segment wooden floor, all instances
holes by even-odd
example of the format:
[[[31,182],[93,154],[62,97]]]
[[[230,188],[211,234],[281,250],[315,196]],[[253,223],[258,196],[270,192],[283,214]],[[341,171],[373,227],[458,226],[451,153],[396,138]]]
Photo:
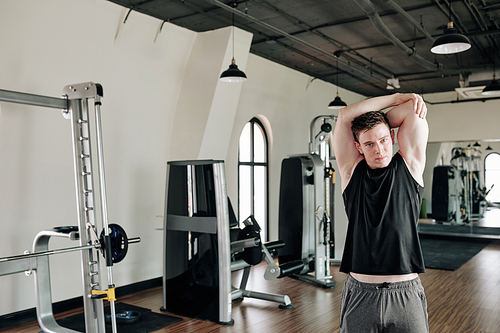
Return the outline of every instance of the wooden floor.
[[[338,332],[341,291],[346,275],[338,272],[338,266],[332,266],[333,277],[338,285],[332,289],[325,289],[290,278],[268,281],[263,280],[264,265],[259,265],[253,270],[249,283],[249,290],[289,295],[295,308],[286,310],[279,309],[274,303],[259,300],[247,299],[233,302],[232,315],[234,326],[223,326],[212,322],[184,317],[182,321],[155,332],[246,332],[251,333],[274,332]],[[487,332],[500,333],[500,244],[490,244],[456,272],[429,269],[421,277],[427,295],[430,333],[450,333]],[[155,288],[146,291],[124,297],[118,301],[151,309],[157,313],[162,305],[162,288]],[[41,331],[36,321],[0,330],[0,332],[32,333]],[[82,310],[80,309],[58,315],[58,317],[67,316]],[[238,273],[233,273],[233,279],[236,284],[239,279]]]

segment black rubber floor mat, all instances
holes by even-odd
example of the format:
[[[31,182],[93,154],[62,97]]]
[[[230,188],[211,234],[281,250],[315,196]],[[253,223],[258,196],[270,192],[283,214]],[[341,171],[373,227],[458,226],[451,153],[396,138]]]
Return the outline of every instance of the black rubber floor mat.
[[[135,323],[124,325],[119,325],[118,329],[120,333],[148,333],[178,322],[182,320],[182,318],[180,318],[164,314],[157,313],[145,308],[135,306],[124,303],[117,303],[115,307],[117,311],[125,311],[127,310],[140,312],[141,316],[139,321]],[[85,332],[84,316],[82,313],[75,315],[57,320],[58,324],[64,327],[78,331]],[[106,324],[106,332],[111,332],[111,324]],[[109,306],[105,306],[105,313],[109,315]]]

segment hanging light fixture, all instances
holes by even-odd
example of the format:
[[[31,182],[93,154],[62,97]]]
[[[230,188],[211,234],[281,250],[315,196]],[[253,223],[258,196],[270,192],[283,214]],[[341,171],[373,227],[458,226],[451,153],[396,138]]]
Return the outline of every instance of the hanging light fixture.
[[[232,59],[228,69],[220,75],[220,80],[224,82],[242,82],[247,80],[247,76],[243,71],[239,70],[235,62],[234,55],[234,13],[232,13]],[[231,7],[235,8],[238,6],[236,2],[231,3]]]
[[[496,72],[496,51],[495,49],[494,56],[494,64],[493,79],[483,90],[481,94],[484,95],[491,96],[500,95],[500,84],[496,79],[495,70]]]
[[[343,101],[341,99],[337,94],[334,100],[328,104],[328,109],[340,109],[347,106],[347,104]]]
[[[337,70],[336,77],[337,85],[336,83],[337,90],[335,99],[331,102],[329,103],[328,108],[329,109],[337,109],[337,110],[347,106],[347,105],[344,101],[343,102],[339,96],[338,91],[338,60],[337,62]]]
[[[451,6],[451,0],[449,6],[449,21],[443,35],[436,39],[430,51],[436,54],[452,54],[462,52],[472,48],[469,40],[466,36],[459,33],[457,31],[454,27],[451,17],[452,13]]]
[[[474,147],[480,147],[481,146],[479,142],[476,141],[473,146]]]
[[[431,49],[431,52],[437,54],[452,54],[462,52],[467,50],[471,48],[470,40],[465,36],[461,34],[457,33],[456,29],[453,28],[453,22],[450,21],[444,33],[444,35],[436,39]]]
[[[220,79],[221,81],[226,82],[242,82],[247,80],[246,74],[242,71],[238,69],[238,67],[235,62],[234,58],[233,58],[230,65],[228,69],[221,74]]]
[[[500,84],[496,79],[495,75],[494,74],[493,79],[484,89],[483,88],[482,95],[486,95],[490,96],[495,95],[500,95]]]
[[[488,146],[485,150],[489,151],[493,150],[490,146],[489,144]]]

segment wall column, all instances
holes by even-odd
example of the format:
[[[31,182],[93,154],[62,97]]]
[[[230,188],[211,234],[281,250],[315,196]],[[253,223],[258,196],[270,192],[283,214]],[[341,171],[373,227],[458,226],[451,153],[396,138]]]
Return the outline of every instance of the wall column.
[[[226,159],[236,111],[243,83],[226,83],[219,80],[220,74],[229,67],[233,56],[232,33],[232,26],[217,30],[198,34],[193,46],[183,80],[171,135],[170,160],[201,159]],[[252,34],[234,27],[235,36],[234,55],[238,68],[244,71],[247,61],[252,38]]]

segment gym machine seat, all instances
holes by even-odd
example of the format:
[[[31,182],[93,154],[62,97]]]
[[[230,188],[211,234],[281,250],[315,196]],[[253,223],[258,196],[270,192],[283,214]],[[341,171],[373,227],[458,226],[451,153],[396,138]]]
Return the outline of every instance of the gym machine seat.
[[[251,270],[251,267],[260,263],[265,260],[267,267],[263,277],[267,280],[284,277],[301,272],[304,264],[301,260],[297,260],[283,264],[278,266],[274,261],[271,253],[274,253],[286,244],[281,240],[262,244],[260,234],[261,229],[253,215],[249,216],[243,223],[246,228],[240,229],[229,199],[229,212],[231,247],[232,262],[231,263],[231,273],[243,269],[243,272],[239,288],[232,286],[232,290],[231,294],[232,300],[241,299],[245,297],[259,299],[279,303],[279,308],[284,309],[294,308],[288,295],[280,295],[246,290],[247,284]]]

